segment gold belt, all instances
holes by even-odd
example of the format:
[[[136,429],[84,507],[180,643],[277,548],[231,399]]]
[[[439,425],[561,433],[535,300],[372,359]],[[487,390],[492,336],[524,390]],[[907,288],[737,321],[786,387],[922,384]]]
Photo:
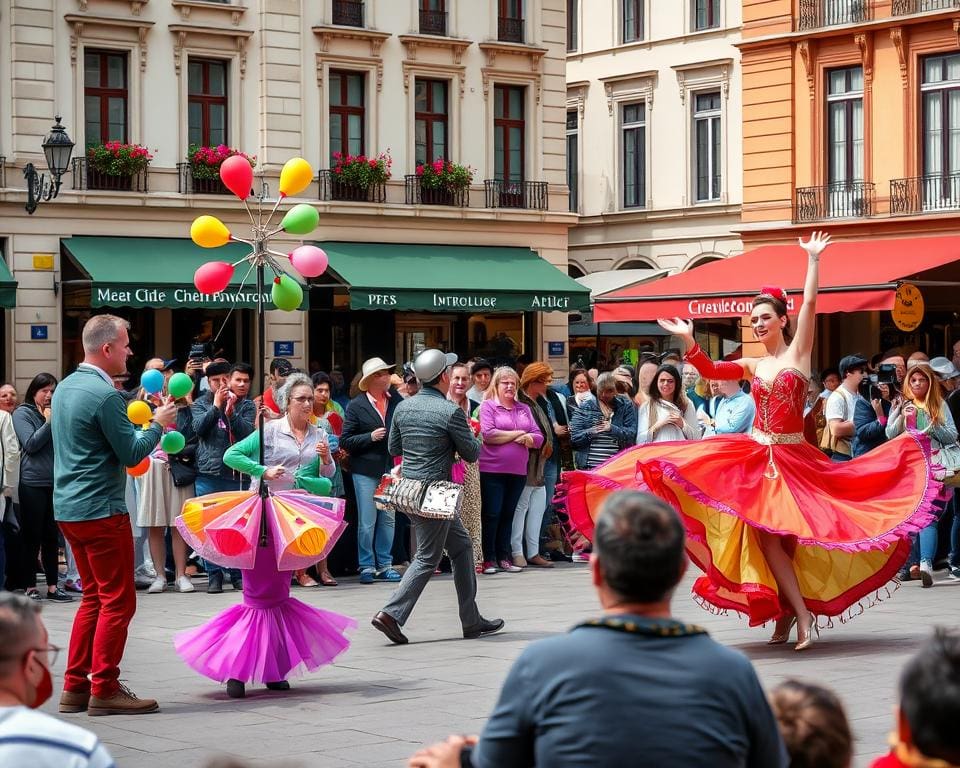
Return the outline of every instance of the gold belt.
[[[757,442],[764,445],[793,444],[803,443],[805,439],[803,433],[770,433],[755,429],[752,432],[752,438]]]

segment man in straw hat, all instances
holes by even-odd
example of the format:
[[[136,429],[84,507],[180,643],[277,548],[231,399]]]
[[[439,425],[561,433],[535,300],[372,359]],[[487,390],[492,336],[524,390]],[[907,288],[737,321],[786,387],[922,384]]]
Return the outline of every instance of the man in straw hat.
[[[349,402],[346,409],[340,446],[349,453],[351,473],[357,501],[358,517],[357,530],[358,556],[361,584],[371,584],[376,580],[399,582],[402,576],[394,569],[391,552],[395,529],[395,519],[393,510],[378,510],[374,502],[374,494],[383,474],[389,471],[393,463],[387,448],[387,438],[396,406],[404,399],[390,388],[390,378],[395,366],[384,362],[381,358],[375,357],[364,361],[358,386],[360,393]]]

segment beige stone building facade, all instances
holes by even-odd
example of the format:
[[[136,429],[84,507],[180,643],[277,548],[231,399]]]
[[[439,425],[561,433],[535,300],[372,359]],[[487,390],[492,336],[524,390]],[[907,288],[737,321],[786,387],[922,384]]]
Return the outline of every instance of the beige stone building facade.
[[[376,355],[402,362],[424,346],[439,345],[467,356],[509,357],[522,353],[551,361],[559,371],[566,365],[567,313],[584,301],[566,277],[568,229],[577,220],[568,210],[565,170],[565,12],[563,0],[346,0],[8,0],[0,9],[0,152],[5,158],[0,201],[0,242],[16,288],[16,307],[4,311],[4,375],[22,388],[40,370],[65,375],[80,357],[79,330],[90,313],[109,309],[132,320],[137,365],[151,355],[184,359],[192,343],[212,340],[229,358],[287,356],[299,365],[339,369],[349,378],[364,358]],[[268,313],[267,348],[254,353],[256,291],[245,285],[246,309],[192,290],[192,271],[212,253],[198,253],[188,241],[190,221],[211,212],[242,236],[249,219],[240,204],[189,160],[192,145],[223,145],[256,156],[255,191],[275,200],[280,167],[292,156],[306,157],[319,176],[294,202],[312,202],[320,210],[320,226],[308,241],[325,244],[332,268],[308,290],[309,311]],[[23,166],[29,162],[46,171],[41,146],[57,113],[77,147],[58,196],[27,215]],[[147,169],[122,178],[105,173],[85,152],[109,140],[141,145],[153,154]],[[391,158],[391,179],[362,188],[339,181],[334,153]],[[474,180],[464,191],[430,190],[417,175],[417,165],[441,159],[471,167]],[[284,250],[300,242],[278,242]]]

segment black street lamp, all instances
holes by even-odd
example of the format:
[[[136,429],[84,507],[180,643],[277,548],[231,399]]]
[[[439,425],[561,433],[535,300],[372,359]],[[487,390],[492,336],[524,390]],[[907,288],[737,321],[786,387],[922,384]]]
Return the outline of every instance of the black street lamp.
[[[75,145],[66,132],[61,122],[61,116],[56,115],[56,122],[42,144],[44,153],[51,176],[49,180],[43,174],[39,174],[32,162],[26,165],[23,172],[26,180],[28,197],[25,207],[28,214],[33,214],[41,201],[49,201],[57,196],[61,185],[61,177],[68,169],[73,149]]]

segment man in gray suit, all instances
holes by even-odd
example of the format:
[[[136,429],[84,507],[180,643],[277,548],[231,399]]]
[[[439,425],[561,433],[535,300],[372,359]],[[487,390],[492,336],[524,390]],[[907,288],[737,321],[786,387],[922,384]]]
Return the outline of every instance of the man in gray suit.
[[[397,405],[389,433],[388,450],[393,456],[403,456],[403,477],[429,482],[450,479],[455,452],[466,461],[474,461],[479,457],[480,442],[472,433],[462,409],[446,399],[450,381],[450,367],[458,360],[456,355],[429,348],[418,355],[412,366],[422,388],[418,393]],[[401,631],[428,581],[435,572],[445,548],[451,560],[464,638],[471,639],[500,630],[504,625],[503,619],[489,620],[481,616],[476,604],[476,577],[472,542],[458,517],[451,520],[435,519],[413,516],[411,520],[417,544],[417,551],[396,591],[381,611],[376,614],[371,624],[395,644],[406,644],[409,640]]]

